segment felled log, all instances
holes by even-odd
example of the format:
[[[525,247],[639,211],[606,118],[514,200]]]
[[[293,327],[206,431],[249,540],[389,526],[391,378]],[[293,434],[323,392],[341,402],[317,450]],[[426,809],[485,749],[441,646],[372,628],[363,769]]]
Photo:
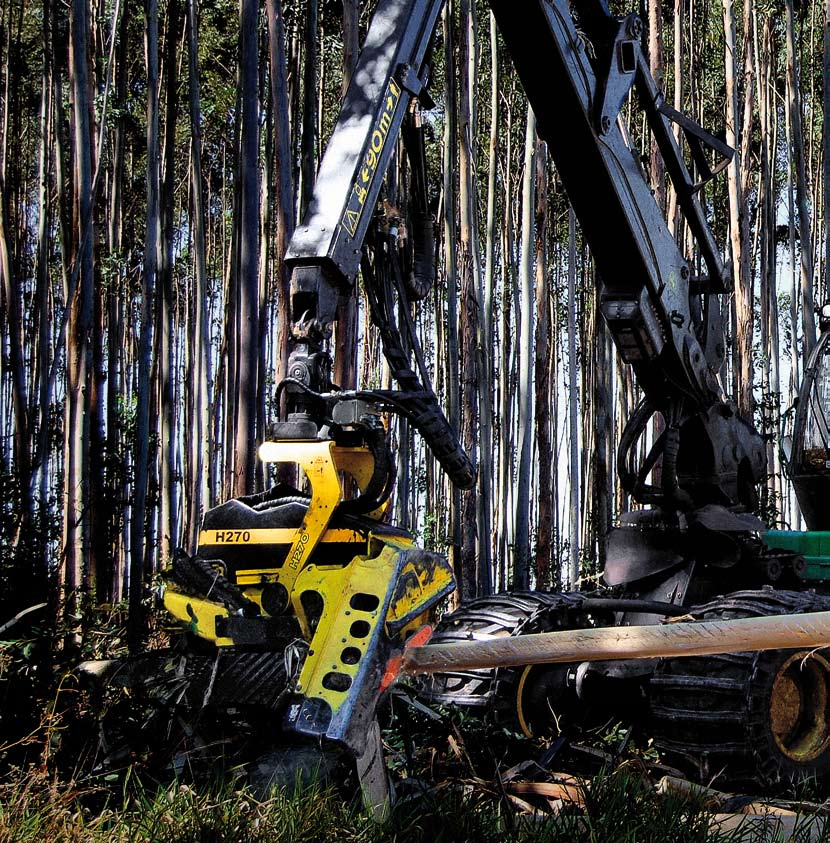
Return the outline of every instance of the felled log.
[[[522,666],[527,664],[710,655],[723,653],[780,649],[813,649],[830,645],[830,611],[791,615],[779,615],[714,621],[684,622],[661,625],[579,629],[450,644],[414,646],[403,653],[403,671],[412,674]]]

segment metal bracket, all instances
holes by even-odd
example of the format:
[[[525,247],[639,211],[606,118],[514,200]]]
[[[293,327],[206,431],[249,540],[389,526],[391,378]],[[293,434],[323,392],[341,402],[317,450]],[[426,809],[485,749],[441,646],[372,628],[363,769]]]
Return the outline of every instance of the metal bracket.
[[[643,29],[642,20],[636,15],[631,15],[620,22],[608,59],[607,75],[604,79],[600,76],[597,80],[597,110],[595,116],[596,129],[602,135],[608,134],[615,122],[624,102],[635,82],[638,63],[643,59],[639,43]]]
[[[694,121],[672,107],[662,97],[656,104],[657,111],[681,128],[687,141],[691,154],[700,175],[700,180],[690,186],[690,191],[696,193],[710,180],[728,166],[734,155],[733,149]],[[704,146],[714,151],[720,156],[720,160],[714,167],[710,167],[705,155]]]

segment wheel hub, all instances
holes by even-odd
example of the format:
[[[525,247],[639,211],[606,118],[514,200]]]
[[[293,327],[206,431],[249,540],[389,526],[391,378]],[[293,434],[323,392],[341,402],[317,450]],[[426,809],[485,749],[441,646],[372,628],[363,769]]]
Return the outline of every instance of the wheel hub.
[[[823,657],[815,653],[801,652],[789,657],[780,667],[773,682],[770,700],[770,724],[773,737],[778,748],[789,759],[802,763],[814,760],[826,751],[830,745],[830,663]]]

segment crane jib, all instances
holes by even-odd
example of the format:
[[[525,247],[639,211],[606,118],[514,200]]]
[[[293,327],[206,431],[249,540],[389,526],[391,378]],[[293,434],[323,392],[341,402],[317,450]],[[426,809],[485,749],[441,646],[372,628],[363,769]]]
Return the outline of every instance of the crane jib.
[[[357,172],[341,222],[351,236],[355,235],[366,204],[368,193],[376,174],[383,150],[387,142],[393,122],[395,113],[401,101],[401,89],[394,79],[390,79],[383,99],[383,107],[376,121],[375,126],[369,138],[362,165]]]

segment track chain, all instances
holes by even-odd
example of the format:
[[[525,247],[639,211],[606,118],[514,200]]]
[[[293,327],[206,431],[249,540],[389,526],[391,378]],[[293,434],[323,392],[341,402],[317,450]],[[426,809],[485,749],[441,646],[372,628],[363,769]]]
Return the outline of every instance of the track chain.
[[[650,682],[651,714],[655,746],[666,759],[705,782],[713,780],[769,787],[803,777],[823,774],[830,766],[827,753],[810,762],[796,763],[779,751],[772,733],[769,714],[772,684],[781,665],[795,650],[733,653],[702,657],[660,659]],[[811,591],[799,592],[768,589],[735,592],[694,608],[691,613],[697,620],[722,620],[778,614],[796,614],[830,609],[830,598]]]
[[[511,592],[476,598],[442,619],[431,639],[430,644],[449,644],[470,641],[480,641],[526,634],[573,628],[588,625],[583,609],[584,597],[577,594],[536,592]],[[432,704],[452,705],[475,710],[500,724],[513,727],[517,726],[516,695],[522,667],[446,672],[425,678],[418,694],[421,698]]]

